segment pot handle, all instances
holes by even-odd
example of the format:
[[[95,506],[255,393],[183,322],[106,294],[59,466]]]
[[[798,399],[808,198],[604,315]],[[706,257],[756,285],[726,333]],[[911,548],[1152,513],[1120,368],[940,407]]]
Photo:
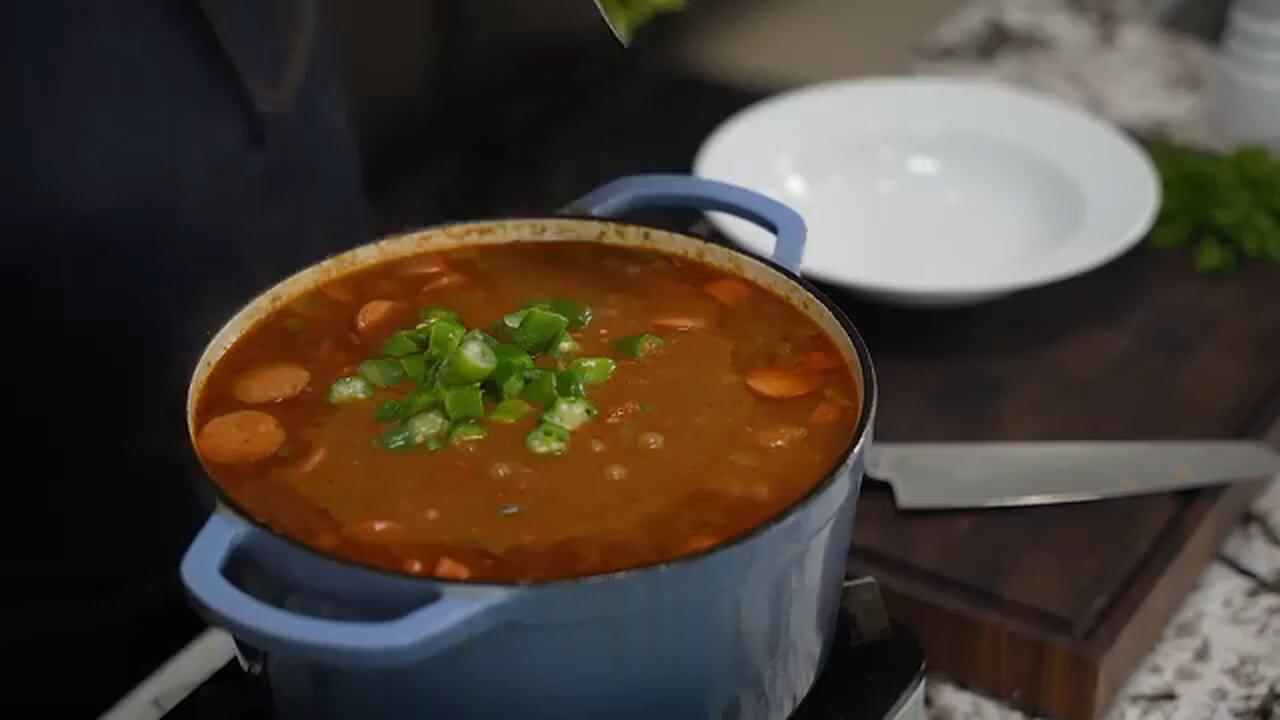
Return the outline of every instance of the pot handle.
[[[214,622],[241,640],[268,652],[276,652],[307,660],[341,664],[382,665],[413,661],[440,651],[492,626],[499,618],[499,609],[519,593],[513,589],[440,583],[438,599],[396,618],[376,621],[328,619],[303,615],[263,602],[235,586],[222,571],[231,554],[260,530],[225,512],[215,511],[194,539],[181,563],[181,577],[193,599]]]
[[[614,217],[633,210],[662,207],[725,212],[749,221],[773,232],[776,238],[772,259],[787,270],[799,273],[806,236],[806,224],[796,211],[771,198],[735,185],[686,175],[664,174],[646,174],[625,177],[609,182],[572,203],[566,210],[598,217]]]

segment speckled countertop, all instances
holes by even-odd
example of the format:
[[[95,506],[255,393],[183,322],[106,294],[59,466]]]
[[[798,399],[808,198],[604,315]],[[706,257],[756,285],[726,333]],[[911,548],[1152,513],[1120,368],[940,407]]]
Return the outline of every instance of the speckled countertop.
[[[1208,147],[1220,146],[1209,115],[1213,50],[1196,39],[1164,30],[1145,19],[1150,3],[1139,0],[1096,0],[1074,4],[1060,0],[979,0],[963,5],[918,45],[913,71],[920,74],[986,76],[1053,94],[1084,106],[1132,130]],[[1120,719],[1203,720],[1234,718],[1265,720],[1280,718],[1280,478],[1254,502],[1250,512],[1228,538],[1154,648],[1113,704],[1109,717]],[[933,677],[928,691],[929,716],[943,720],[1008,720],[1025,716],[992,699],[977,695]]]

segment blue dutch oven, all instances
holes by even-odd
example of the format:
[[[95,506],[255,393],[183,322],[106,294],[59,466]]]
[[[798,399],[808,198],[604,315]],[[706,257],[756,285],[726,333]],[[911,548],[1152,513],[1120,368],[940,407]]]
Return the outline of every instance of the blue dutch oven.
[[[820,672],[831,642],[877,395],[867,348],[842,312],[798,275],[805,227],[797,213],[770,199],[736,187],[685,176],[649,175],[618,179],[572,205],[573,217],[461,223],[399,235],[334,256],[289,278],[249,303],[213,339],[197,367],[188,398],[189,425],[209,369],[236,337],[274,309],[329,279],[370,264],[431,249],[521,241],[583,240],[656,249],[701,260],[762,285],[789,299],[830,334],[860,382],[863,402],[859,422],[845,449],[807,495],[755,530],[695,555],[615,573],[562,580],[505,584],[442,581],[391,573],[332,557],[276,533],[239,508],[215,487],[219,503],[181,562],[181,576],[195,604],[209,620],[265,654],[265,664],[278,712],[283,718],[479,718],[781,720],[796,708]],[[778,237],[772,260],[760,259],[691,236],[607,219],[634,209],[676,207],[731,213],[766,227]]]

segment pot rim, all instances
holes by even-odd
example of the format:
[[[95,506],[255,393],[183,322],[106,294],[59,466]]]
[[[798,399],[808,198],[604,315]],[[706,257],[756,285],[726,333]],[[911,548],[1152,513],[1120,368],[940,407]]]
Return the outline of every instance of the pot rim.
[[[493,218],[451,221],[408,228],[380,236],[304,266],[251,298],[237,313],[269,294],[280,284],[297,275],[333,259],[381,242],[404,236],[454,227],[518,222],[551,223],[562,221],[582,221],[669,234],[717,247],[763,265],[798,287],[821,304],[832,316],[849,339],[860,367],[861,400],[858,420],[847,444],[818,482],[797,499],[749,530],[708,548],[667,560],[594,574],[517,581],[459,580],[413,575],[365,564],[322,551],[277,530],[247,511],[214,480],[196,453],[202,469],[198,481],[211,487],[217,501],[214,512],[232,511],[240,520],[295,548],[350,569],[374,574],[399,581],[439,585],[443,584],[482,588],[533,589],[614,582],[645,572],[661,571],[697,562],[708,556],[746,544],[803,510],[833,484],[844,466],[865,449],[878,401],[878,384],[869,348],[845,312],[826,294],[809,281],[770,258],[753,254],[732,244],[723,244],[683,231],[671,230],[651,225],[578,213],[566,212],[558,215],[502,216]],[[188,424],[195,418],[188,412]],[[658,249],[644,248],[653,252],[664,252]],[[358,265],[361,269],[376,263]]]

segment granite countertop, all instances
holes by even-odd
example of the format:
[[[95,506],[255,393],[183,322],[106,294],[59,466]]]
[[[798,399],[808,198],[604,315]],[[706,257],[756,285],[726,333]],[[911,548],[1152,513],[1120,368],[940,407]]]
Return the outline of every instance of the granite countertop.
[[[913,71],[918,74],[984,76],[1052,94],[1083,106],[1135,132],[1207,147],[1221,147],[1209,119],[1213,49],[1199,40],[1164,29],[1148,19],[1151,3],[1138,0],[1097,0],[1075,3],[1062,0],[978,0],[964,4],[918,45]],[[1233,531],[1161,638],[1114,703],[1109,717],[1129,719],[1196,720],[1215,718],[1280,719],[1280,482],[1278,478],[1256,501],[1239,526]],[[935,676],[930,682],[928,698],[930,716],[942,720],[1009,720],[1025,716],[992,699],[976,695]]]

